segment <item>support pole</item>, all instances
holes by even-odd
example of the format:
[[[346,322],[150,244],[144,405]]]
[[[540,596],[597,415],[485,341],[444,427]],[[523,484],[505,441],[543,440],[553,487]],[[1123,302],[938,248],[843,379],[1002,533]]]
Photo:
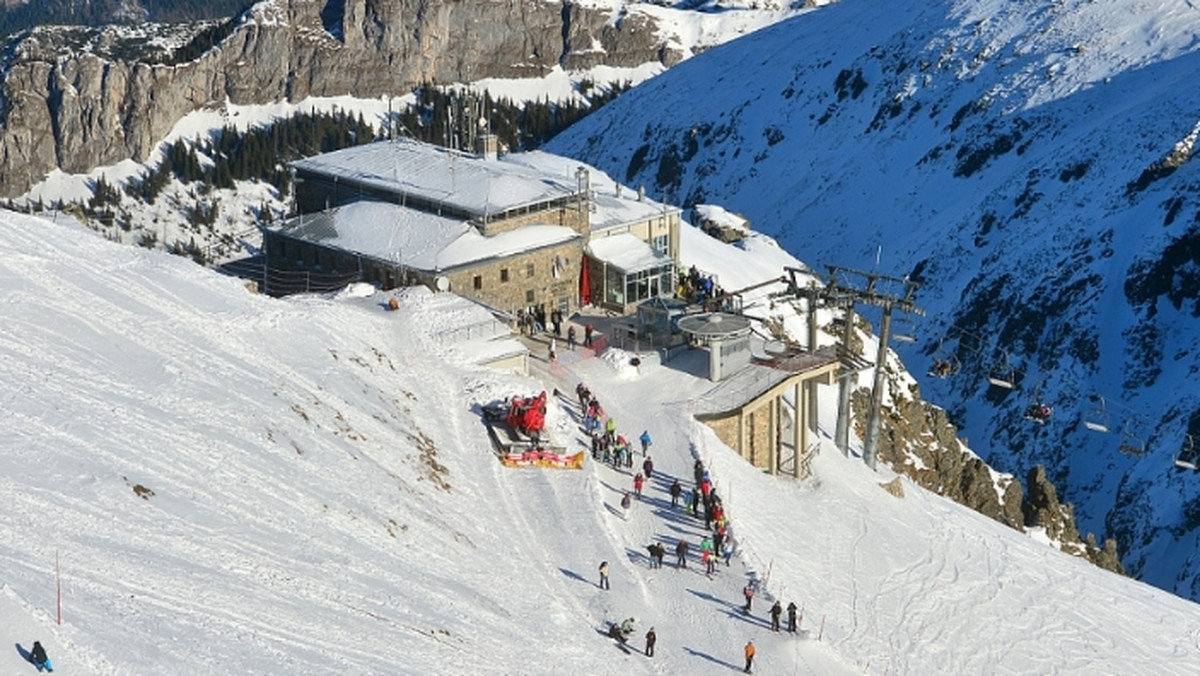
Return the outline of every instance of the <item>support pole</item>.
[[[871,394],[871,402],[863,451],[864,461],[872,470],[876,470],[881,422],[881,416],[883,390],[885,386],[885,377],[884,364],[886,359],[891,325],[892,303],[887,303],[884,307],[882,323],[879,339],[879,348],[875,366],[874,381]]]
[[[835,433],[835,443],[845,456],[849,456],[849,431],[850,401],[852,372],[848,371],[839,375],[839,394],[837,423]],[[843,315],[844,321],[844,331],[842,341],[843,354],[847,357],[851,354],[851,343],[855,318],[854,303],[849,303]],[[843,366],[847,363],[843,360]]]
[[[810,285],[808,307],[808,349],[810,354],[816,352],[818,339],[816,310],[818,298],[816,285]],[[817,432],[818,428],[819,409],[818,405],[817,390],[818,385],[814,380],[805,384],[808,391],[808,422],[810,431]]]
[[[63,623],[62,600],[61,570],[59,560],[59,553],[56,549],[56,586],[57,608],[57,622],[60,627]]]
[[[803,445],[803,434],[802,429],[803,421],[803,417],[801,413],[804,410],[802,398],[803,387],[802,383],[797,383],[794,387],[794,406],[793,445],[794,451],[793,478],[799,478],[801,474],[801,465]]]

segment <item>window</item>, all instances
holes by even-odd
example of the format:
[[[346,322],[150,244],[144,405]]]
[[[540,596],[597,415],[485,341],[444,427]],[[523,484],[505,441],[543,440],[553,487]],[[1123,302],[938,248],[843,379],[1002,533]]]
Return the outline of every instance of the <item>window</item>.
[[[657,236],[653,237],[652,248],[660,253],[667,254],[669,245],[669,235],[665,234]]]
[[[535,267],[533,263],[529,263],[526,267],[526,278],[530,278],[534,277],[535,273]]]
[[[506,267],[500,270],[500,282],[509,282],[509,271]]]
[[[525,299],[527,303],[533,303],[535,299],[535,293],[532,289],[526,291]]]
[[[473,287],[476,291],[482,289],[482,275],[476,275],[473,279]]]

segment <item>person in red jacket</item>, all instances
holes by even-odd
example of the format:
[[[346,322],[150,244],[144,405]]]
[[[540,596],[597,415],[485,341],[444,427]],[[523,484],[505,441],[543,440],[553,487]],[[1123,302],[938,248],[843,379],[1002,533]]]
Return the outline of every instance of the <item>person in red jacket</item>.
[[[639,473],[634,476],[633,482],[636,495],[639,500],[642,496],[642,489],[644,485],[644,479],[643,474]]]

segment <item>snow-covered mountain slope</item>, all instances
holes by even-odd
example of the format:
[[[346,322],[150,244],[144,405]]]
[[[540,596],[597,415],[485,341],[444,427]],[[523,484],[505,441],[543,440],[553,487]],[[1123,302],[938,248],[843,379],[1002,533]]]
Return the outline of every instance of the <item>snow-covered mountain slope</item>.
[[[400,312],[385,311],[388,295],[355,290],[332,298],[269,299],[182,259],[104,241],[86,230],[0,215],[0,408],[8,422],[0,433],[0,522],[8,536],[1,541],[0,630],[15,648],[0,654],[4,673],[27,672],[20,652],[39,639],[64,673],[428,674],[703,673],[739,667],[746,640],[758,644],[757,673],[1186,673],[1200,658],[1200,616],[1194,603],[1103,571],[904,482],[903,499],[879,489],[880,476],[825,442],[808,481],[773,478],[747,465],[688,415],[691,398],[709,385],[689,374],[688,354],[670,367],[630,368],[617,350],[606,359],[560,359],[559,386],[587,381],[624,431],[653,430],[656,477],[627,516],[617,506],[631,475],[589,461],[581,472],[505,469],[496,462],[474,407],[494,397],[543,387],[534,380],[481,371],[446,349],[451,297],[417,290],[399,295]],[[644,544],[699,539],[703,523],[669,506],[668,476],[690,481],[696,457],[705,461],[727,505],[739,553],[710,579],[696,570],[648,570]],[[780,263],[780,253],[722,248],[686,251],[708,269],[758,280]],[[798,638],[769,632],[764,611],[776,597],[804,608]],[[556,397],[549,413],[552,434],[565,444],[581,442],[573,409]],[[640,631],[628,653],[597,632],[606,620],[635,616]],[[741,615],[739,590],[749,577],[763,583],[752,616]],[[613,564],[611,592],[597,590],[594,571],[602,559]],[[660,635],[655,658],[638,655],[649,625]],[[61,569],[63,623],[55,622],[55,569]],[[834,409],[829,391],[821,396],[824,428]]]
[[[659,196],[686,203],[714,202],[741,213],[814,268],[835,264],[919,279],[918,303],[929,315],[915,323],[921,343],[901,350],[914,373],[924,373],[938,348],[962,361],[961,373],[945,380],[922,377],[925,398],[947,407],[973,448],[997,468],[1021,475],[1043,462],[1065,501],[1074,503],[1082,529],[1116,537],[1132,575],[1187,597],[1200,597],[1199,476],[1172,468],[1189,430],[1200,441],[1200,337],[1195,320],[1200,313],[1200,168],[1190,159],[1200,122],[1200,93],[1193,84],[1200,61],[1200,10],[1189,4],[1113,0],[1017,3],[983,0],[936,2],[846,0],[707,52],[641,86],[551,142],[550,151],[578,157]],[[984,375],[1007,360],[1020,382],[1014,392],[989,387]],[[1038,396],[1055,406],[1055,418],[1044,427],[1028,422],[1021,413]],[[1079,423],[1103,396],[1111,433],[1089,432]]]

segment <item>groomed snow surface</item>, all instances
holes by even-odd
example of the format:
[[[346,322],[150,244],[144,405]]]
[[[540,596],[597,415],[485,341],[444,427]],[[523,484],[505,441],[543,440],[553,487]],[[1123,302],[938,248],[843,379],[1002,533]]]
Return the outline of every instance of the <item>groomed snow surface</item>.
[[[447,350],[429,292],[399,293],[400,312],[386,311],[391,294],[350,292],[331,297],[266,298],[180,258],[110,243],[81,228],[4,213],[0,218],[0,400],[6,424],[0,430],[0,632],[0,673],[35,673],[20,654],[40,639],[62,674],[718,674],[741,669],[743,644],[756,642],[756,674],[1192,673],[1200,659],[1200,615],[1195,604],[1089,565],[904,482],[904,499],[878,488],[890,476],[841,455],[826,439],[807,481],[771,477],[749,466],[689,416],[689,402],[710,385],[690,374],[707,356],[695,352],[663,366],[563,354],[548,383],[481,370]],[[477,406],[513,394],[554,391],[548,424],[557,443],[582,447],[572,391],[582,377],[627,438],[651,431],[656,474],[626,518],[618,504],[632,474],[587,462],[583,471],[507,469],[494,460]],[[739,553],[710,580],[695,557],[703,523],[671,507],[666,488],[675,475],[690,489],[694,458],[704,460],[727,507]],[[685,227],[684,263],[719,273],[727,289],[777,276],[785,252],[767,246],[719,247]],[[670,548],[682,536],[694,552],[686,570],[648,569],[645,545],[659,540]],[[772,634],[765,613],[775,597],[805,608],[800,636]],[[636,617],[637,634],[628,652],[600,633],[608,620]],[[752,616],[742,616],[740,589],[750,577],[763,581]],[[821,393],[822,428],[830,429],[836,400],[831,387]],[[659,636],[656,657],[642,656],[643,636],[652,625]],[[61,568],[63,623],[56,623],[55,560]],[[597,589],[597,566],[611,563],[612,591]]]

